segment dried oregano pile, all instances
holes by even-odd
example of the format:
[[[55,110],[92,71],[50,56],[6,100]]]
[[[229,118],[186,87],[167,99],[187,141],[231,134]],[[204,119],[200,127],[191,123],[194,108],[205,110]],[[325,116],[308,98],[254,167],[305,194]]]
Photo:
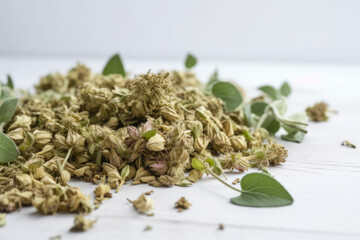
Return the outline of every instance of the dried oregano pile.
[[[15,98],[11,77],[6,84],[1,84],[0,130],[0,212],[10,212],[31,204],[42,214],[53,214],[57,212],[67,212],[88,213],[92,211],[94,203],[77,188],[69,186],[69,180],[74,178],[100,184],[95,188],[96,205],[106,198],[111,197],[110,189],[118,190],[129,179],[133,185],[143,183],[158,187],[188,186],[197,181],[205,174],[210,174],[231,188],[242,193],[239,197],[233,198],[232,202],[239,205],[263,207],[287,205],[294,202],[288,192],[266,172],[247,174],[240,182],[242,189],[236,188],[223,179],[224,170],[245,171],[252,167],[261,169],[284,162],[287,154],[285,147],[270,138],[282,127],[289,133],[282,138],[299,143],[304,137],[306,122],[306,113],[298,113],[286,118],[286,98],[291,92],[290,86],[285,82],[280,89],[265,85],[259,89],[265,94],[244,103],[242,90],[228,82],[221,81],[216,72],[204,87],[189,69],[195,65],[196,59],[190,54],[186,60],[187,71],[175,71],[154,73],[150,71],[132,78],[126,74],[119,56],[115,55],[109,60],[102,74],[94,74],[86,66],[79,64],[65,75],[58,73],[50,74],[40,79],[35,95],[23,94],[19,99]]]

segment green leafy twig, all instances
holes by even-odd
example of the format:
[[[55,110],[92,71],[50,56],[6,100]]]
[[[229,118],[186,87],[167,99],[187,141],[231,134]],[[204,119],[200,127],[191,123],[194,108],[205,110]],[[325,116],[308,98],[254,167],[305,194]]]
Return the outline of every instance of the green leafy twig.
[[[293,199],[284,187],[276,180],[267,173],[251,173],[244,176],[241,180],[240,184],[243,189],[238,189],[219,177],[222,172],[223,174],[221,167],[219,170],[215,160],[211,159],[206,159],[204,162],[195,158],[192,161],[192,167],[197,170],[204,172],[211,175],[216,179],[231,189],[240,193],[241,195],[237,197],[231,198],[231,202],[237,205],[253,207],[273,207],[284,206],[289,205],[293,203]]]

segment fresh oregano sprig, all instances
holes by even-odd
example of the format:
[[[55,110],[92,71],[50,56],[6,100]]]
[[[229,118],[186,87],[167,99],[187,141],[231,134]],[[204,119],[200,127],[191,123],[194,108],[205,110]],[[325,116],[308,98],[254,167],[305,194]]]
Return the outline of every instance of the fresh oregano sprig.
[[[5,125],[9,122],[14,114],[17,107],[18,102],[18,98],[12,98],[13,94],[12,90],[13,88],[13,84],[12,80],[10,76],[8,76],[8,80],[7,84],[0,84],[0,163],[7,163],[12,161],[16,159],[20,154],[18,149],[16,145],[7,135],[3,133],[3,129]]]
[[[282,206],[291,205],[294,201],[292,197],[284,187],[276,180],[267,173],[251,173],[246,175],[242,178],[240,184],[242,189],[238,189],[227,182],[218,176],[222,174],[222,169],[219,169],[217,164],[215,160],[211,159],[207,159],[204,161],[194,158],[192,160],[192,167],[197,170],[204,172],[211,175],[216,179],[231,189],[240,193],[240,196],[231,198],[231,202],[236,205],[252,207],[277,207]]]

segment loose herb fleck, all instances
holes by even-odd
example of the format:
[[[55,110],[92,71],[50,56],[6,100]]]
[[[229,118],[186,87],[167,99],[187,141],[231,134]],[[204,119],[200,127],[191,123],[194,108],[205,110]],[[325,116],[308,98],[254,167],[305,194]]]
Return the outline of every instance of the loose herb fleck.
[[[324,102],[318,102],[320,103],[316,103],[314,106],[306,108],[306,113],[310,120],[316,122],[320,122],[327,121],[328,119],[328,104]]]
[[[219,230],[224,230],[225,228],[225,226],[224,225],[220,223],[219,226]]]
[[[175,201],[175,208],[179,211],[177,212],[182,212],[184,210],[188,209],[191,205],[191,204],[185,197],[181,197],[176,203]]]
[[[343,146],[345,146],[351,148],[356,148],[356,146],[348,141],[346,140],[345,140],[340,144]]]
[[[2,227],[6,225],[6,214],[4,213],[0,213],[0,227]]]

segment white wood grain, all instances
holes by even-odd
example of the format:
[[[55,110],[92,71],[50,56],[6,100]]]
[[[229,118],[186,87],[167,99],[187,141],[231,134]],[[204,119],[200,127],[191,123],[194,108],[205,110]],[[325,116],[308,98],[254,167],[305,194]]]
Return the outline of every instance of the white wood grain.
[[[7,215],[7,225],[0,229],[0,239],[45,239],[60,234],[63,239],[179,239],[354,239],[360,239],[359,215],[360,211],[360,149],[351,149],[340,146],[342,140],[347,139],[360,146],[360,121],[359,86],[360,70],[359,65],[340,65],[264,63],[237,63],[229,62],[219,63],[201,63],[196,70],[205,79],[219,65],[220,76],[234,79],[243,85],[250,94],[256,94],[255,87],[263,84],[272,83],[278,86],[284,78],[290,81],[294,91],[290,99],[289,112],[300,110],[320,99],[330,103],[331,108],[339,111],[339,115],[332,115],[327,123],[310,123],[309,133],[302,144],[283,142],[290,152],[286,163],[269,169],[294,197],[295,201],[292,206],[277,208],[255,208],[239,207],[231,204],[228,199],[238,195],[210,177],[204,179],[191,187],[153,188],[145,185],[135,186],[125,185],[111,200],[105,201],[99,209],[90,215],[98,218],[98,223],[89,232],[76,234],[68,231],[72,225],[73,215],[65,214],[58,214],[54,216],[40,216],[32,207]],[[71,59],[13,58],[0,57],[0,78],[4,78],[6,73],[11,72],[17,86],[28,88],[36,82],[39,76],[55,70],[67,71],[75,61]],[[156,203],[155,216],[149,217],[137,214],[125,198],[134,199],[141,193],[154,188],[155,192],[151,197]],[[131,72],[146,71],[149,67],[155,71],[162,68],[169,69],[181,67],[181,62],[141,61],[131,60],[126,62],[127,67]],[[179,213],[173,208],[174,202],[182,196],[188,198],[193,205],[189,210]],[[103,59],[85,59],[89,66],[98,71],[103,67]],[[76,186],[80,186],[86,193],[91,194],[95,186],[91,184],[80,182],[72,182]],[[229,181],[244,175],[229,172]],[[218,230],[218,223],[222,223],[226,226],[224,231]],[[151,225],[153,230],[144,232],[145,225]]]

